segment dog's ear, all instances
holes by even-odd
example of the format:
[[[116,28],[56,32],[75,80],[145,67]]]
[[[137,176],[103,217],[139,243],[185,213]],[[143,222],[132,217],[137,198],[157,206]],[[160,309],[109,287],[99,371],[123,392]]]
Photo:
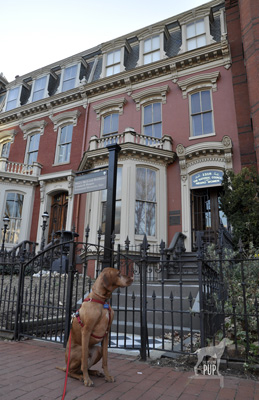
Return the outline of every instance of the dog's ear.
[[[113,290],[112,289],[111,277],[109,271],[105,271],[104,269],[103,278],[103,287],[109,291]]]

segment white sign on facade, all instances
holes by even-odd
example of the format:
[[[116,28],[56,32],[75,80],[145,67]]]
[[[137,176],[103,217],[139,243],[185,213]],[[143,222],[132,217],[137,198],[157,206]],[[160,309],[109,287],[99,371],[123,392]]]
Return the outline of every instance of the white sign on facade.
[[[103,172],[97,171],[99,172],[95,172],[89,173],[85,175],[75,177],[74,184],[74,194],[79,194],[96,191],[103,190],[107,188],[107,171],[101,171]]]
[[[222,183],[223,175],[223,171],[211,170],[207,170],[194,174],[191,178],[192,188],[196,188],[206,186],[210,186],[221,185]]]

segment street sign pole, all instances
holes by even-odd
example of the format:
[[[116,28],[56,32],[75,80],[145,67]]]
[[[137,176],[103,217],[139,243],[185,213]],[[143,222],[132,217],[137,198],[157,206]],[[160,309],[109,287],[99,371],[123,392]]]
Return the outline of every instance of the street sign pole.
[[[111,248],[112,250],[112,235],[114,231],[115,225],[115,216],[116,194],[117,168],[118,153],[119,153],[121,149],[117,143],[113,145],[108,145],[107,148],[109,152],[108,178],[107,185],[107,193],[106,216],[105,234],[104,247],[104,257],[102,265],[102,268],[112,267],[112,256],[111,258],[112,253]]]

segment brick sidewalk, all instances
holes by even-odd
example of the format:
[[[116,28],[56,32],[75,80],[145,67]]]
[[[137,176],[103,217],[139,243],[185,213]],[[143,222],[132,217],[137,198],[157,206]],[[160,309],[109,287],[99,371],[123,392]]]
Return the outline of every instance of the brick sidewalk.
[[[155,367],[145,363],[137,361],[135,357],[120,354],[110,353],[109,358],[110,373],[117,378],[115,383],[106,383],[103,378],[92,377],[95,387],[86,388],[81,382],[68,378],[67,390],[65,400],[83,399],[88,400],[100,399],[107,400],[138,400],[154,400],[158,399],[165,400],[173,399],[186,400],[212,400],[216,399],[259,400],[259,382],[233,377],[224,377],[224,388],[220,388],[219,379],[191,379],[193,372],[179,372],[167,367]],[[64,366],[64,348],[60,345],[51,343],[27,340],[20,342],[8,342],[0,341],[0,400],[44,400],[61,399],[64,385],[65,373],[56,369],[55,366]]]

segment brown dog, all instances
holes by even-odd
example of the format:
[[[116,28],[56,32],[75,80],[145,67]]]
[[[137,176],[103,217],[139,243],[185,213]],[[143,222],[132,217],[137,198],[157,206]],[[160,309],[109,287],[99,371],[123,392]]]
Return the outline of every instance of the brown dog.
[[[112,268],[105,268],[101,273],[94,284],[91,292],[87,298],[83,302],[81,307],[73,319],[70,333],[71,337],[71,348],[68,375],[81,381],[83,380],[85,386],[94,386],[89,374],[97,376],[104,376],[107,382],[114,382],[114,378],[109,374],[107,365],[108,353],[108,346],[109,332],[114,316],[114,312],[106,302],[111,296],[113,291],[119,287],[127,287],[133,282],[133,278],[122,275],[119,270]],[[98,362],[101,358],[104,375],[96,370],[89,369]],[[68,362],[69,344],[70,337],[66,348],[65,359],[66,363]],[[101,342],[101,346],[95,346],[96,344]],[[67,368],[57,368],[65,371]]]

